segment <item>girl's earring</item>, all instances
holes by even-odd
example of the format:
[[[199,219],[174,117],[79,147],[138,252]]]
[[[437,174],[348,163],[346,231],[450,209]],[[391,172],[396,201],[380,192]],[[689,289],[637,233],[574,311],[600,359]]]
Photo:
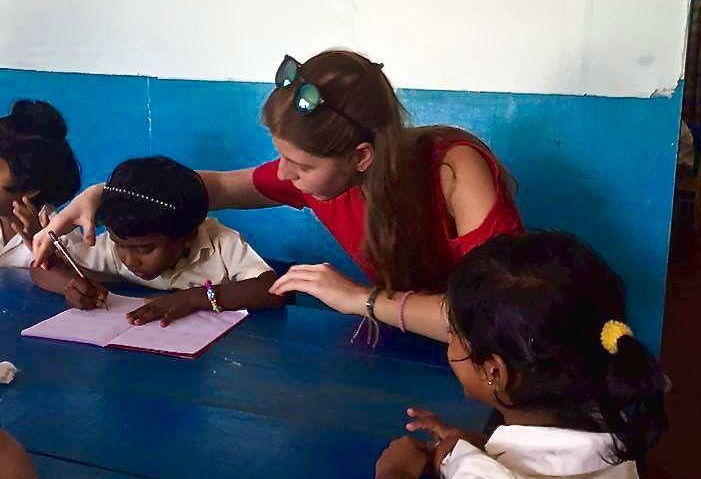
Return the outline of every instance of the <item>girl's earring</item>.
[[[488,379],[488,385],[492,386],[494,385],[494,381],[490,379],[489,381]]]

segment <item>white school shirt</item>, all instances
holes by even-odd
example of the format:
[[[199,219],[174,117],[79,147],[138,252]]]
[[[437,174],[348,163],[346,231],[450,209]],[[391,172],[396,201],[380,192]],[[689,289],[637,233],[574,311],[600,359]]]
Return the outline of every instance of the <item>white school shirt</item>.
[[[630,461],[612,465],[604,459],[611,457],[612,438],[609,434],[588,432],[557,428],[528,426],[499,426],[487,442],[483,451],[463,440],[459,440],[454,448],[444,459],[440,467],[441,477],[445,479],[539,479],[543,478],[604,479],[638,479],[636,464]]]
[[[0,267],[10,267],[25,268],[29,267],[33,259],[32,251],[26,247],[20,235],[16,234],[6,242],[0,233]]]
[[[223,225],[214,218],[207,218],[198,229],[197,235],[190,246],[188,256],[180,259],[173,268],[164,272],[159,276],[151,280],[142,279],[131,272],[120,260],[114,243],[106,232],[97,237],[95,246],[91,247],[82,242],[68,245],[70,252],[78,263],[91,271],[117,277],[123,280],[160,290],[187,289],[202,285],[205,280],[211,280],[214,285],[232,281],[240,281],[257,277],[271,269],[248,244],[239,233]]]

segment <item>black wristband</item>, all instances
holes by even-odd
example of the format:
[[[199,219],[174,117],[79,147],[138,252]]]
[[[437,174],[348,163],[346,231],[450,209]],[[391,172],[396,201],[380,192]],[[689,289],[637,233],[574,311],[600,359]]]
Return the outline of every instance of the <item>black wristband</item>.
[[[366,308],[367,316],[374,321],[379,321],[375,315],[374,309],[376,300],[379,293],[380,292],[380,288],[376,286],[372,290],[366,302]]]

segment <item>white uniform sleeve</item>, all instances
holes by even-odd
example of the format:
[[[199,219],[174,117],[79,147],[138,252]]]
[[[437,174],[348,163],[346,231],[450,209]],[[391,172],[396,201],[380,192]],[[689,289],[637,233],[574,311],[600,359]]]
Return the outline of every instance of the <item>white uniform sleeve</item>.
[[[95,245],[91,247],[83,241],[78,239],[63,241],[70,253],[79,264],[90,271],[113,275],[119,275],[119,264],[113,242],[109,239],[109,235],[106,232],[97,236]]]
[[[259,277],[262,273],[273,270],[253,249],[244,239],[240,233],[225,227],[222,227],[217,236],[218,248],[221,253],[228,277],[230,281],[239,281]]]
[[[9,247],[9,251],[5,252],[0,255],[0,267],[8,267],[29,268],[33,260],[33,255],[31,250],[25,246],[20,237],[19,242],[15,246]],[[11,241],[16,242],[15,237]]]
[[[440,467],[440,474],[442,479],[514,479],[517,477],[502,465],[498,462],[489,456],[483,451],[464,440],[459,440],[453,449],[443,460]]]

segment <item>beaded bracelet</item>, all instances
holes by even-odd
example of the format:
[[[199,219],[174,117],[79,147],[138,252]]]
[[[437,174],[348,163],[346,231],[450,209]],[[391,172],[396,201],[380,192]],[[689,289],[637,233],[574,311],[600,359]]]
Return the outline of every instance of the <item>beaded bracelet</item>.
[[[203,284],[206,290],[207,298],[211,305],[212,311],[215,313],[221,313],[222,309],[219,305],[216,298],[216,294],[213,287],[211,280],[206,280]]]
[[[400,300],[399,309],[399,327],[402,332],[406,333],[404,318],[404,312],[407,299],[415,292],[413,291],[406,291]]]

